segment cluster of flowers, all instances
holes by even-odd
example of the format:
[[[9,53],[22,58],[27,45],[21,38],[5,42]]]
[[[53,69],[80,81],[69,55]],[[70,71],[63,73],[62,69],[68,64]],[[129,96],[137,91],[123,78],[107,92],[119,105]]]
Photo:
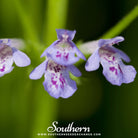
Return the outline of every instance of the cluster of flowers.
[[[80,58],[84,60],[86,60],[84,56],[81,52],[72,41],[75,35],[76,31],[72,31],[61,29],[57,29],[57,34],[58,40],[57,40],[53,43],[45,50],[41,56],[41,57],[45,56],[46,60],[34,69],[31,73],[29,77],[34,80],[39,79],[44,75],[45,79],[43,83],[45,89],[52,97],[57,98],[61,97],[63,98],[67,98],[73,95],[74,93],[77,89],[76,82],[69,77],[69,72],[71,72],[74,76],[78,77],[81,76],[81,73],[73,64],[77,62]],[[123,83],[129,83],[133,81],[136,75],[136,71],[133,66],[123,64],[122,59],[126,62],[130,62],[130,60],[128,56],[122,51],[112,46],[115,44],[119,44],[117,43],[124,41],[124,37],[116,37],[112,39],[100,39],[98,42],[98,48],[96,48],[95,52],[90,56],[86,63],[85,68],[87,71],[91,71],[95,70],[99,68],[100,61],[103,67],[103,73],[106,78],[111,84],[120,86]],[[28,56],[24,53],[11,46],[10,41],[5,42],[1,38],[0,43],[0,76],[2,76],[7,73],[11,72],[13,68],[12,66],[13,62],[14,61],[17,66],[22,67],[27,66],[30,64],[30,60]]]

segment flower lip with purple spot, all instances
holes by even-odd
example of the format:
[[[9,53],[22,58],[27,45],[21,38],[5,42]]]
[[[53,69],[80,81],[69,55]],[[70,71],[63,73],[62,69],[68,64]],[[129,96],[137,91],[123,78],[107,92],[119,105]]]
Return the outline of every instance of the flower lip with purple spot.
[[[81,72],[73,65],[67,66],[61,65],[57,63],[51,59],[47,58],[47,59],[32,71],[29,77],[31,78],[29,79],[40,79],[44,73],[45,79],[45,81],[43,83],[45,89],[52,97],[57,98],[61,97],[63,98],[67,98],[73,95],[77,89],[76,83],[75,81],[70,79],[69,72],[71,72],[74,76],[78,77],[81,76]]]

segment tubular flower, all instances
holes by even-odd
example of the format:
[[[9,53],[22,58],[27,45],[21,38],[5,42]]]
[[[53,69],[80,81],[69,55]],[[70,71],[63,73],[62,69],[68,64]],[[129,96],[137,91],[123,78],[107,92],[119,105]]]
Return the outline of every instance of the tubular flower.
[[[75,81],[70,79],[69,74],[70,71],[73,75],[78,77],[81,76],[81,73],[73,64],[79,60],[81,58],[85,60],[85,57],[72,41],[75,35],[76,31],[72,31],[61,29],[57,29],[57,34],[58,40],[57,40],[45,50],[41,56],[41,57],[45,56],[48,58],[47,59],[32,71],[29,77],[31,78],[29,79],[40,79],[44,73],[45,80],[43,83],[45,89],[52,97],[57,98],[61,97],[63,98],[67,98],[73,95],[73,94],[77,89],[76,83]]]
[[[37,80],[35,79],[40,79],[43,75],[44,73],[45,81],[43,83],[45,89],[52,97],[57,98],[61,97],[63,98],[67,98],[73,95],[73,94],[77,89],[76,83],[75,81],[70,79],[69,74],[70,71],[73,75],[78,77],[81,76],[81,72],[73,65],[66,66],[58,64],[52,60],[50,59],[46,59],[46,60],[34,69],[31,73],[29,77],[32,79]]]
[[[1,77],[6,74],[11,72],[12,71],[14,67],[12,65],[14,61],[16,65],[20,67],[28,66],[30,64],[30,60],[28,56],[24,53],[20,51],[15,48],[10,46],[10,42],[11,40],[9,39],[8,38],[6,43],[4,39],[0,39],[0,77]]]
[[[86,60],[84,56],[81,52],[72,41],[75,35],[76,31],[71,31],[62,29],[58,29],[56,30],[57,34],[58,40],[57,40],[45,50],[41,56],[41,57],[46,56],[50,57],[52,60],[61,65],[65,65],[67,66],[75,63],[81,58],[85,60]]]
[[[112,39],[100,39],[98,43],[98,47],[92,55],[91,55],[86,63],[85,68],[87,71],[91,71],[95,70],[99,68],[99,64],[100,62],[103,67],[103,73],[105,77],[111,84],[120,86],[123,83],[128,83],[133,82],[136,75],[136,71],[134,67],[130,65],[126,65],[122,62],[122,58],[125,62],[130,62],[130,60],[128,56],[122,51],[112,46],[115,44],[119,44],[117,43],[124,41],[124,38],[120,36],[119,36]]]

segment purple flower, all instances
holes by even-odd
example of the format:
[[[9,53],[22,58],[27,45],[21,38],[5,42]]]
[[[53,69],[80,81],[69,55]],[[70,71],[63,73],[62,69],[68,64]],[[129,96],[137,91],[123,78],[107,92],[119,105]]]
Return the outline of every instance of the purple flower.
[[[45,50],[41,56],[41,57],[46,56],[47,58],[47,60],[46,60],[33,70],[29,77],[31,78],[29,79],[40,79],[44,73],[45,79],[45,80],[43,83],[45,89],[52,97],[57,98],[61,97],[63,98],[67,98],[73,95],[74,93],[77,89],[76,83],[75,81],[70,79],[69,74],[70,71],[73,75],[78,77],[81,76],[81,72],[73,65],[75,63],[81,58],[85,60],[85,58],[84,56],[72,41],[75,35],[76,31],[72,31],[60,29],[55,30],[57,31],[58,40],[57,40],[50,46]]]
[[[5,42],[6,39],[1,39],[0,40],[0,77],[1,77],[6,74],[11,72],[12,71],[14,67],[12,65],[14,61],[16,65],[20,67],[28,66],[30,64],[30,60],[28,56],[24,53],[20,51],[15,48],[10,46],[10,39],[7,39],[9,41]]]
[[[45,50],[41,56],[41,57],[46,56],[50,58],[57,63],[63,65],[70,65],[75,63],[81,58],[85,60],[86,60],[84,56],[81,52],[72,41],[75,35],[76,31],[71,31],[62,29],[58,29],[56,30],[57,34],[58,40],[57,40],[50,46]]]
[[[74,93],[77,89],[76,83],[75,81],[70,79],[69,74],[70,71],[73,75],[78,77],[81,76],[81,72],[73,65],[66,66],[58,64],[52,60],[51,59],[47,59],[33,70],[30,75],[30,79],[35,79],[33,80],[40,79],[43,75],[44,73],[45,81],[43,83],[45,89],[52,97],[57,98],[61,97],[63,98],[67,98],[73,95]]]
[[[136,71],[134,67],[129,65],[125,65],[122,61],[122,59],[126,62],[130,62],[130,60],[128,56],[122,51],[112,46],[112,45],[117,44],[120,42],[124,41],[124,38],[120,36],[119,36],[112,39],[100,39],[98,43],[98,47],[92,55],[91,55],[86,63],[85,67],[87,71],[91,71],[95,70],[99,68],[99,63],[101,63],[103,67],[103,73],[107,80],[114,85],[118,85],[119,86],[123,83],[128,83],[133,82],[136,75]]]

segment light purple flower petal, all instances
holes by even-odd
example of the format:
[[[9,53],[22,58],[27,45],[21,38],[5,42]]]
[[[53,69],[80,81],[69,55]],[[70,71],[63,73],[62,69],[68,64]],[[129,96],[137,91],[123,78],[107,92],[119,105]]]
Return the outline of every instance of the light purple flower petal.
[[[61,97],[66,98],[70,97],[77,89],[75,81],[74,81],[69,78],[68,67],[60,65],[51,60],[49,60],[47,64],[47,68],[45,74],[45,80],[43,84],[45,89],[52,97],[57,98]]]
[[[81,73],[78,68],[73,65],[72,65],[68,66],[69,71],[75,76],[78,77],[82,76],[81,75]]]
[[[75,63],[79,60],[79,57],[75,57],[75,54],[71,52],[64,52],[60,50],[53,49],[53,54],[49,54],[48,52],[47,56],[59,64],[67,66]]]
[[[101,63],[103,67],[103,73],[105,77],[111,84],[120,86],[123,82],[123,74],[119,64],[112,64],[109,62],[103,59],[102,58]]]
[[[67,98],[73,95],[73,94],[77,89],[76,82],[70,79],[68,74],[67,72],[63,72],[62,76],[61,74],[55,74],[55,75],[48,71],[45,74],[45,81],[43,83],[45,89],[52,97],[57,98],[61,97],[63,98]]]
[[[10,69],[9,67],[9,70],[5,71],[5,74],[7,74],[11,72],[14,68],[12,65]]]
[[[52,87],[52,89],[49,84],[50,82],[49,81],[51,78],[50,73],[49,75],[47,71],[45,74],[45,82],[44,80],[43,85],[45,89],[52,97],[56,98],[56,99],[60,97],[60,90],[57,90],[56,87]]]
[[[110,42],[113,46],[113,44],[118,44],[120,42],[124,41],[124,37],[120,36],[118,36],[116,37],[111,39]]]
[[[120,66],[123,73],[123,83],[129,83],[134,81],[136,74],[137,73],[134,67],[130,65],[124,65],[123,62]]]
[[[67,43],[57,40],[59,41],[56,41],[50,46],[45,50],[41,56],[41,57],[46,56],[50,58],[59,64],[64,65],[70,65],[76,63],[79,59],[79,57],[76,57],[75,54],[75,50],[73,46],[75,45],[70,45],[73,43],[65,42]],[[65,44],[65,49],[64,47]],[[63,44],[63,48],[62,46]]]
[[[55,61],[57,63],[63,65],[70,65],[76,63],[79,59],[80,58],[75,56],[75,51],[76,53],[75,49],[71,43],[67,42],[61,42],[63,41],[59,42],[59,41],[55,43],[50,46],[42,55],[42,56],[46,54],[47,56],[48,57]]]
[[[130,58],[122,51],[114,47],[111,48],[120,56],[118,57],[120,57],[126,62],[130,62]]]
[[[72,31],[61,29],[56,29],[57,35],[59,40],[60,38],[60,40],[63,39],[73,40],[74,37],[76,33],[75,29],[74,31]]]
[[[42,54],[41,57],[47,56],[47,53],[52,54],[53,52],[54,46],[60,41],[58,40],[57,40],[54,42],[46,49],[45,50]]]
[[[100,39],[98,44],[99,46],[100,47],[101,47],[106,45],[111,46],[115,44],[119,44],[117,43],[124,41],[124,37],[120,36],[117,36],[117,37],[110,39]]]
[[[109,44],[110,39],[100,39],[98,43],[99,48],[106,45],[108,42]]]
[[[99,68],[100,59],[99,55],[98,51],[99,53],[99,48],[90,56],[85,65],[85,69],[88,71],[93,71]]]
[[[0,77],[1,77],[6,74],[11,72],[13,70],[12,63],[13,65],[13,61],[12,57],[8,58],[4,61],[6,62],[1,62],[0,65]]]
[[[133,82],[136,75],[136,71],[134,67],[129,65],[124,65],[124,64],[121,60],[117,62],[119,63],[114,65],[112,64],[111,64],[104,60],[103,59],[101,63],[103,67],[103,73],[107,80],[114,85],[118,85],[119,86],[123,83],[128,83]]]
[[[76,46],[73,42],[72,43],[74,46],[74,48],[76,55],[80,58],[84,60],[86,60],[85,56],[83,54]]]
[[[30,65],[31,62],[28,56],[24,53],[20,51],[15,48],[12,48],[13,52],[13,59],[16,65],[20,67],[24,67]]]
[[[4,76],[6,74],[10,73],[13,69],[15,67],[11,67],[10,69],[4,72],[0,72],[0,77]]]
[[[40,79],[46,70],[47,62],[47,60],[46,60],[43,62],[33,70],[29,76],[29,78],[34,80],[39,79]]]
[[[67,73],[65,78],[67,78],[65,80],[67,84],[68,85],[65,85],[64,89],[61,93],[61,97],[64,98],[68,98],[72,96],[76,91],[77,89],[76,82],[75,81],[70,79],[68,74]]]

